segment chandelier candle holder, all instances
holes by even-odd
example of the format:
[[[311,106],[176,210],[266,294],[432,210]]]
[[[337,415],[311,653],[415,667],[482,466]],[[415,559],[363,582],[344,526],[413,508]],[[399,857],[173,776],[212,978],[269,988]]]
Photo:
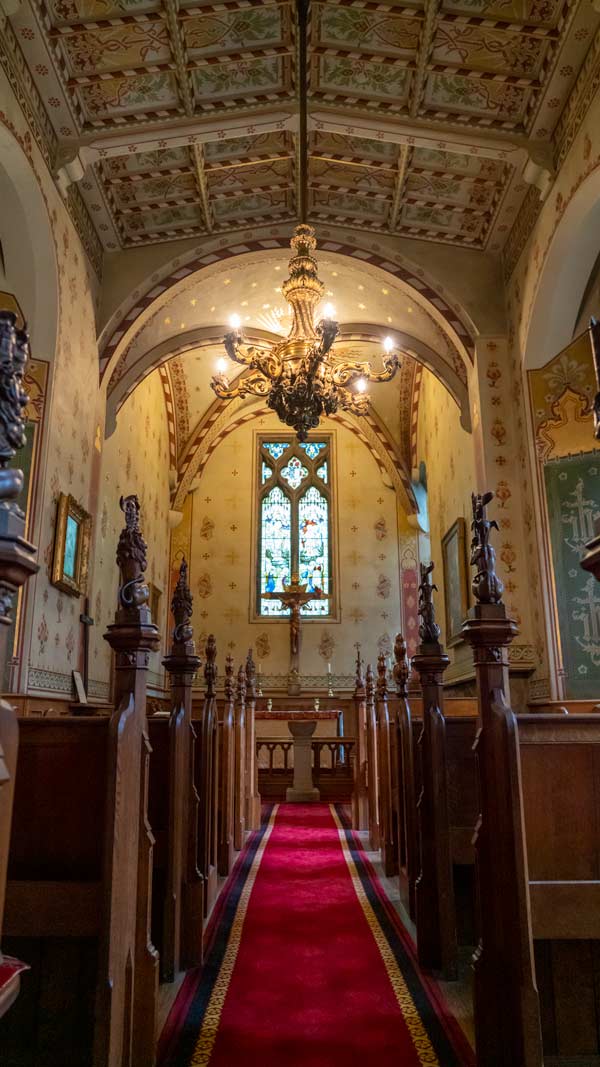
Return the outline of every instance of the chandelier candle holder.
[[[340,330],[332,308],[327,307],[325,316],[315,323],[317,307],[324,295],[324,285],[317,273],[315,230],[311,225],[298,225],[291,240],[293,254],[289,264],[289,277],[282,283],[282,291],[292,310],[292,325],[288,336],[266,352],[244,344],[239,316],[232,316],[232,330],[224,337],[224,347],[230,360],[247,368],[247,372],[231,386],[226,376],[226,360],[219,360],[217,372],[211,380],[211,385],[218,398],[229,399],[251,395],[266,398],[268,405],[284,424],[294,429],[300,442],[305,441],[309,432],[319,425],[321,417],[334,415],[340,409],[362,417],[369,411],[368,382],[388,382],[395,376],[401,364],[390,337],[384,340],[383,371],[373,371],[368,361],[336,359],[331,350]]]

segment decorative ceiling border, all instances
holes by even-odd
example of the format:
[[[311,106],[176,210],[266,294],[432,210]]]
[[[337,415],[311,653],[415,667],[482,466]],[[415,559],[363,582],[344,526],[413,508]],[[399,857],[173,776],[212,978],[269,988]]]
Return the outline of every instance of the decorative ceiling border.
[[[165,364],[158,367],[159,374],[164,396],[167,422],[169,443],[169,466],[170,470],[177,470],[177,441],[175,407],[173,400],[170,377],[167,365]]]
[[[58,141],[40,96],[29,72],[21,49],[7,17],[0,15],[0,64],[6,75],[19,107],[44,160],[52,180],[56,186],[55,171],[59,155]],[[78,187],[71,185],[66,196],[62,200],[99,281],[102,277],[103,247]]]
[[[204,268],[235,257],[255,251],[269,251],[289,246],[289,237],[274,236],[269,238],[246,241],[200,255],[182,264],[177,259],[162,280],[158,281],[155,274],[145,293],[139,295],[136,303],[126,312],[122,311],[121,316],[100,351],[100,379],[102,380],[120,344],[142,314],[174,285]],[[467,327],[458,314],[418,270],[411,271],[379,254],[326,238],[319,245],[321,253],[333,252],[378,267],[408,285],[435,308],[459,339],[473,363],[475,354],[474,335]]]

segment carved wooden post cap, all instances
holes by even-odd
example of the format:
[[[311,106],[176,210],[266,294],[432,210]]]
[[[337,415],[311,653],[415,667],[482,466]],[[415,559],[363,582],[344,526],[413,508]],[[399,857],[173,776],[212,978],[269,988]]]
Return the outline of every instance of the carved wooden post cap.
[[[140,529],[139,522],[140,505],[136,494],[120,498],[120,505],[125,517],[125,526],[120,535],[116,556],[120,572],[119,603],[114,624],[110,625],[104,637],[117,653],[127,654],[139,651],[144,653],[143,659],[137,662],[139,666],[147,665],[149,652],[157,650],[160,644],[160,636],[157,628],[152,622],[148,603],[149,591],[144,578],[147,562],[147,546]]]
[[[226,657],[224,686],[225,698],[227,702],[232,702],[234,697],[234,675],[233,658],[230,652]]]
[[[374,700],[375,688],[374,673],[371,664],[368,664],[366,671],[366,686],[365,686],[367,702],[372,703]]]
[[[247,686],[245,666],[241,664],[238,670],[237,679],[236,695],[238,703],[242,703],[245,702],[246,696],[246,690]]]
[[[365,680],[363,668],[363,663],[360,650],[360,645],[357,643],[356,647],[357,651],[355,677],[355,687],[354,694],[357,699],[365,696]]]
[[[252,648],[249,648],[246,660],[245,673],[246,671],[246,697],[249,702],[256,699],[256,688],[255,684],[256,678],[256,670],[253,658]]]
[[[190,622],[193,610],[193,601],[188,582],[188,564],[184,557],[181,561],[178,580],[173,593],[171,607],[174,623],[174,628],[172,634],[172,644],[170,654],[163,659],[163,664],[170,673],[195,674],[201,666],[201,659],[196,653],[193,637],[193,630]]]
[[[217,676],[216,656],[217,654],[216,641],[214,635],[210,634],[207,640],[205,650],[205,657],[204,676],[206,684],[206,697],[214,696],[215,692]]]
[[[387,677],[386,656],[381,652],[378,657],[377,668],[377,677],[376,694],[378,702],[386,699],[387,695]]]
[[[410,669],[408,664],[406,644],[402,634],[398,633],[395,640],[394,649],[394,664],[392,672],[398,696],[406,697]]]
[[[437,591],[437,586],[431,581],[431,575],[434,569],[434,562],[427,564],[420,563],[420,579],[419,590],[418,613],[420,618],[419,633],[422,645],[439,645],[440,628],[435,619],[435,611],[433,601],[433,591]]]

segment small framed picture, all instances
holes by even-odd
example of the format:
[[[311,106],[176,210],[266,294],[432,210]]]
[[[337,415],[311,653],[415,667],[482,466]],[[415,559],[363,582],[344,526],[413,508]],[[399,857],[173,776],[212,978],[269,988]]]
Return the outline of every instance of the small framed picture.
[[[446,644],[451,647],[462,640],[462,626],[467,616],[468,604],[468,582],[466,552],[466,526],[464,518],[458,518],[443,537],[442,544],[446,630]]]
[[[80,672],[76,671],[72,671],[72,678],[78,702],[81,704],[88,704],[87,696],[82,678]]]
[[[91,517],[71,495],[60,494],[57,506],[57,510],[51,580],[54,585],[69,595],[79,596],[85,593],[87,583],[89,551],[91,528]]]

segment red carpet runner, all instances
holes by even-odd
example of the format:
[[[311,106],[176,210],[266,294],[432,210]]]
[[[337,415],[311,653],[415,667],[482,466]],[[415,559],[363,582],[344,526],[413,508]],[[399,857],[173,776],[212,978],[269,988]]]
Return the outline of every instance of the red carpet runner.
[[[211,952],[201,975],[187,978],[162,1035],[161,1060],[162,1067],[235,1067],[390,1067],[467,1067],[474,1059],[456,1023],[443,1013],[433,985],[420,977],[411,958],[410,946],[351,832],[343,827],[340,813],[328,805],[276,805],[252,839],[232,877],[230,891]]]

